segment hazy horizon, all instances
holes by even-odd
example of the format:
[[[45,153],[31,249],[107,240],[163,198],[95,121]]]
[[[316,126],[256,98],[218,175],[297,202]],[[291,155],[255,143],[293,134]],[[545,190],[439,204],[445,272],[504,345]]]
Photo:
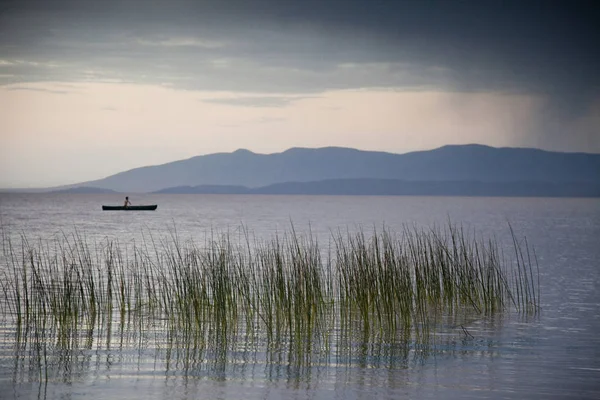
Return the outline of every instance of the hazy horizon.
[[[23,0],[0,1],[0,188],[49,187],[99,179],[128,169],[243,148],[261,154],[280,152],[293,147],[343,147],[398,153],[431,149],[450,144],[480,144],[498,147],[528,147],[554,151],[600,153],[600,62],[594,38],[600,35],[591,2],[426,2],[347,0],[293,2],[280,0],[121,1]]]
[[[36,186],[22,187],[12,186],[0,187],[0,190],[49,190],[75,186],[77,185],[104,179],[114,175],[127,172],[141,168],[156,166],[161,166],[180,161],[185,161],[206,155],[223,154],[232,154],[239,151],[244,151],[259,155],[269,155],[280,154],[295,149],[305,149],[316,150],[330,148],[342,148],[363,151],[370,151],[368,150],[339,146],[326,146],[318,148],[311,148],[299,146],[294,146],[281,151],[269,152],[258,152],[243,148],[236,149],[231,151],[219,152],[197,155],[180,159],[170,160],[163,163],[148,165],[140,165],[126,170],[118,171],[114,174],[97,177],[84,181],[69,182],[56,185],[44,186]],[[529,147],[496,147],[474,143],[469,143],[462,145],[445,145],[437,147],[431,149],[415,150],[416,152],[423,151],[427,151],[439,149],[446,146],[471,146],[490,147],[498,149],[508,148],[517,149],[529,149],[547,151],[547,150]],[[561,152],[568,154],[600,154],[600,153],[580,152]],[[406,154],[415,152],[412,151],[397,153],[386,151],[376,151],[391,154]]]

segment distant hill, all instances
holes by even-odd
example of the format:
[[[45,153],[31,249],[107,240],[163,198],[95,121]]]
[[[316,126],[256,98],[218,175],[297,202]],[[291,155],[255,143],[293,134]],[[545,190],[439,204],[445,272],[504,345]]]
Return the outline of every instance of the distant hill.
[[[84,194],[92,194],[113,193],[117,193],[115,190],[95,187],[77,186],[77,187],[55,190],[51,191],[51,193],[63,193]]]
[[[249,188],[242,186],[218,185],[201,185],[197,186],[181,186],[169,188],[162,189],[154,192],[155,193],[161,193],[166,194],[170,193],[179,194],[245,194],[250,193],[251,190]]]
[[[559,183],[537,182],[497,182],[457,181],[435,182],[409,181],[382,179],[370,179],[349,179],[327,180],[311,182],[291,182],[275,184],[257,188],[250,188],[239,186],[204,185],[193,187],[188,186],[163,189],[156,193],[203,194],[282,194],[295,195],[299,194],[316,195],[425,195],[432,196],[436,195],[453,196],[507,196],[552,197],[600,197],[600,183]]]
[[[125,192],[151,192],[171,187],[209,185],[241,186],[253,188],[286,182],[311,182],[335,179],[356,179],[361,178],[430,182],[462,181],[499,183],[504,182],[591,183],[600,183],[600,154],[551,152],[536,149],[516,148],[496,148],[479,145],[451,145],[432,150],[398,154],[333,147],[313,149],[303,148],[293,148],[281,153],[267,154],[258,154],[245,150],[239,150],[232,153],[219,153],[195,157],[160,165],[137,168],[98,180],[79,184]]]

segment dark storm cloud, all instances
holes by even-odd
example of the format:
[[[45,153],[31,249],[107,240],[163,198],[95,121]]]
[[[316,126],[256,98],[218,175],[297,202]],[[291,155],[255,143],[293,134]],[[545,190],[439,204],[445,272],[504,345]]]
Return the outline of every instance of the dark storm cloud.
[[[274,0],[146,1],[4,1],[0,7],[0,82],[108,80],[143,83],[160,83],[183,89],[273,92],[319,92],[324,90],[370,87],[392,87],[400,89],[431,88],[443,90],[524,92],[545,95],[566,115],[578,112],[599,95],[600,65],[596,39],[600,35],[593,1],[485,1],[317,0],[295,1]]]

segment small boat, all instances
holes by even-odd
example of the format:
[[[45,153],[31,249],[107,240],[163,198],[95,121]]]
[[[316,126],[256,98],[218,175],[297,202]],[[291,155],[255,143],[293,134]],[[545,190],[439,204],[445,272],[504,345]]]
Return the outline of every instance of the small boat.
[[[157,205],[131,205],[124,207],[126,206],[109,206],[103,205],[102,208],[103,211],[153,211],[157,209]]]

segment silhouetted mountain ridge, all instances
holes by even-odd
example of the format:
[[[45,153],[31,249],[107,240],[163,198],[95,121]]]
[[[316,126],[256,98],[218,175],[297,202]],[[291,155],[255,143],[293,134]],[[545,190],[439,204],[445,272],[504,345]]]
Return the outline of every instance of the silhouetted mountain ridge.
[[[311,182],[327,180],[364,178],[430,182],[457,181],[475,181],[495,183],[524,181],[531,182],[566,183],[600,183],[600,154],[551,152],[537,149],[521,148],[497,148],[481,145],[450,145],[431,150],[397,154],[375,151],[365,151],[341,147],[307,148],[292,148],[280,153],[258,154],[241,148],[232,153],[217,153],[189,158],[160,165],[137,168],[98,180],[70,186],[94,186],[122,192],[149,192],[171,187],[209,185],[240,186],[255,188],[286,182]]]

